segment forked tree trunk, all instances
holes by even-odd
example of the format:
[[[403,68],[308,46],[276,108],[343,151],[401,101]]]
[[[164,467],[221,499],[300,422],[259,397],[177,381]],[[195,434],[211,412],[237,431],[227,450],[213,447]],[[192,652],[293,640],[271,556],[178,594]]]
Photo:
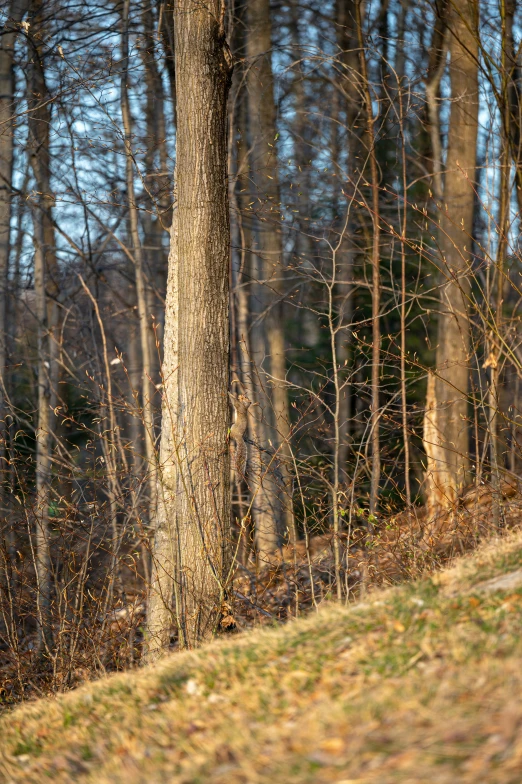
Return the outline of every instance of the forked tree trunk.
[[[182,646],[192,648],[215,633],[225,597],[230,565],[230,470],[227,437],[229,420],[228,391],[229,350],[229,226],[227,180],[227,104],[231,67],[222,24],[225,12],[217,0],[201,5],[192,0],[181,0],[175,7],[175,43],[176,89],[178,101],[177,122],[176,178],[178,239],[170,260],[164,355],[164,368],[178,368],[173,385],[165,383],[163,412],[172,412],[171,424],[164,420],[160,453],[160,497],[164,494],[167,519],[159,517],[153,554],[153,582],[148,610],[149,658],[154,658],[167,645],[170,626],[170,586],[175,587],[179,639]],[[175,573],[171,569],[175,558]]]
[[[277,220],[280,209],[280,199],[277,154],[276,114],[271,56],[271,21],[269,0],[250,0],[247,7],[247,53],[250,63],[248,79],[251,158],[250,165],[255,192],[257,220],[256,227],[261,273],[265,281],[264,288],[260,295],[263,309],[267,309],[266,320],[267,341],[270,358],[270,369],[275,430],[274,445],[283,459],[281,467],[285,485],[285,492],[282,501],[282,515],[285,531],[292,539],[295,526],[291,490],[291,477],[288,467],[291,461],[291,427],[288,394],[286,386],[286,360],[283,317],[284,311],[283,299],[285,290],[281,230]],[[274,535],[266,537],[266,543],[277,542],[277,519],[273,519]],[[257,362],[263,357],[255,356]]]
[[[429,504],[432,508],[449,506],[455,499],[467,480],[469,467],[469,425],[468,420],[469,332],[468,305],[470,290],[470,256],[472,241],[477,134],[478,128],[478,0],[459,0],[451,4],[448,21],[449,34],[451,91],[452,95],[440,240],[443,258],[436,362],[437,368],[434,399],[429,415],[435,440],[435,444],[425,443],[428,459],[427,470],[430,484],[437,490]]]

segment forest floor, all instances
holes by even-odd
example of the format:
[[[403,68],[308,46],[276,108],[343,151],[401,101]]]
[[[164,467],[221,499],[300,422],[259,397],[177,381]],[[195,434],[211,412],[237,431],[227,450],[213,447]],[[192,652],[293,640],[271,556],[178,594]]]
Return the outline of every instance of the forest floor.
[[[222,639],[195,652],[173,654],[157,665],[90,683],[57,698],[39,700],[5,713],[0,722],[0,781],[7,782],[166,782],[198,784],[316,783],[356,784],[486,782],[490,784],[520,784],[522,776],[522,535],[520,531],[487,542],[443,571],[397,587],[369,593],[364,601],[347,606],[325,603],[318,612],[275,628],[264,628]]]

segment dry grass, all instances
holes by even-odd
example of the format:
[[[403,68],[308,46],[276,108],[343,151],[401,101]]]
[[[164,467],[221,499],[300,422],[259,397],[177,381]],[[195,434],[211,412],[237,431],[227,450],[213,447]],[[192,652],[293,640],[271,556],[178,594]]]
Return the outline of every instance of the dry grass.
[[[371,595],[367,601],[350,607],[326,605],[318,613],[276,629],[264,629],[223,640],[197,652],[172,655],[157,666],[91,683],[57,699],[38,701],[5,714],[1,724],[0,780],[7,782],[157,782],[230,784],[332,782],[339,784],[444,782],[518,784],[522,779],[522,669],[522,591],[474,596],[473,585],[522,565],[522,533],[488,543],[443,574]]]

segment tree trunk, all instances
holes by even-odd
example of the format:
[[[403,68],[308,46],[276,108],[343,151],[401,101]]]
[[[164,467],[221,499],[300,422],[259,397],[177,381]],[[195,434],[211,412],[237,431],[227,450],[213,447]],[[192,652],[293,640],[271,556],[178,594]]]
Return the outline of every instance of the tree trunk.
[[[361,11],[362,0],[356,0],[356,26],[359,42],[360,72],[365,105],[366,121],[367,154],[370,162],[370,180],[372,197],[372,335],[371,386],[371,403],[370,434],[372,450],[370,501],[370,513],[374,516],[378,509],[380,479],[381,473],[380,438],[379,428],[380,416],[381,333],[380,328],[380,233],[379,188],[375,141],[374,115],[367,69],[366,53],[364,45]]]
[[[355,0],[336,0],[336,35],[339,51],[338,58],[341,69],[339,84],[343,99],[348,151],[347,164],[347,178],[348,196],[351,197],[358,176],[357,167],[363,161],[361,143],[361,128],[364,124],[361,115],[364,97],[362,89],[358,48],[359,41]],[[354,238],[356,229],[352,206],[349,201],[350,215],[340,215],[341,225],[341,234],[338,252],[339,266],[339,275],[342,282],[337,284],[337,291],[339,302],[339,329],[336,335],[337,358],[342,388],[339,403],[340,439],[339,454],[340,476],[347,480],[347,464],[349,452],[349,423],[351,416],[351,391],[350,384],[352,349],[351,330],[347,328],[353,317],[353,286],[347,282],[353,278],[354,261],[356,250]],[[340,195],[336,187],[336,205],[341,203]]]
[[[237,323],[238,365],[246,394],[251,402],[260,404],[264,402],[263,390],[260,386],[256,360],[264,357],[264,336],[259,326],[252,323],[256,314],[256,295],[262,289],[254,282],[259,279],[257,260],[252,252],[252,226],[248,209],[249,195],[248,183],[249,165],[248,134],[248,96],[244,87],[247,71],[236,66],[234,73],[235,90],[233,94],[238,130],[235,162],[237,183],[231,194],[232,202],[236,207],[238,242],[240,249],[237,282]],[[277,521],[279,502],[276,483],[263,461],[263,452],[258,448],[271,442],[268,424],[259,405],[251,407],[248,419],[249,436],[254,443],[248,448],[247,478],[257,551],[261,561],[268,560],[278,547]],[[237,9],[239,21],[235,28],[235,50],[241,52],[245,44],[244,24],[246,15],[246,8],[244,4]]]
[[[50,142],[51,117],[44,71],[41,20],[42,7],[39,0],[34,0],[31,11],[33,20],[28,52],[28,73],[29,143],[30,159],[36,184],[37,196],[33,211],[35,254],[35,286],[38,327],[38,405],[36,441],[36,556],[38,641],[38,650],[41,654],[49,650],[52,640],[51,617],[51,567],[49,515],[52,457],[52,435],[55,424],[53,410],[55,406],[58,376],[59,309],[57,304],[58,284],[58,272],[52,212],[54,197],[51,189]]]
[[[169,268],[169,286],[165,329],[164,368],[174,367],[172,352],[177,350],[177,382],[164,387],[164,409],[173,412],[173,424],[162,426],[161,457],[161,493],[165,494],[166,523],[159,516],[153,555],[153,587],[149,604],[149,649],[152,655],[166,645],[170,612],[169,585],[176,586],[178,631],[181,645],[192,648],[215,633],[226,591],[230,565],[230,469],[227,436],[229,420],[228,392],[229,344],[229,226],[227,180],[227,98],[230,82],[230,58],[222,27],[222,9],[216,0],[202,7],[191,0],[181,0],[175,8],[175,44],[176,90],[178,99],[176,164],[178,228],[177,247],[170,256],[169,267],[177,255],[177,275]],[[171,567],[175,551],[176,581]],[[176,517],[167,512],[173,504]],[[180,294],[175,293],[175,276]]]
[[[6,399],[7,385],[7,376],[6,369],[8,346],[8,318],[9,306],[7,293],[10,249],[10,232],[12,201],[12,180],[14,137],[14,126],[11,118],[14,114],[14,65],[13,58],[17,24],[21,21],[27,8],[27,0],[12,0],[9,9],[9,17],[0,40],[0,264],[0,505],[3,516],[6,498],[5,494],[8,477],[6,456],[8,436]],[[12,545],[12,535],[8,533],[10,545]]]
[[[468,382],[469,370],[469,334],[468,303],[470,291],[470,254],[472,242],[475,169],[478,125],[478,6],[475,0],[461,0],[452,6],[448,18],[451,86],[452,98],[444,190],[444,208],[440,241],[443,256],[437,353],[437,374],[434,399],[430,416],[433,423],[436,443],[427,447],[429,484],[437,489],[428,505],[434,510],[451,505],[467,481],[469,468]],[[431,453],[435,449],[440,459],[433,459]]]
[[[161,33],[166,66],[169,82],[172,104],[174,125],[176,125],[176,84],[175,67],[174,44],[174,4],[173,0],[165,0],[163,7]]]
[[[250,63],[248,74],[249,109],[252,179],[255,187],[256,209],[257,216],[256,229],[264,288],[260,296],[262,307],[266,312],[267,343],[270,356],[270,370],[275,430],[274,445],[283,458],[282,471],[286,492],[282,501],[285,532],[293,536],[294,520],[290,473],[288,467],[291,460],[291,427],[288,394],[286,386],[286,363],[284,329],[284,305],[283,300],[285,292],[281,230],[277,220],[280,208],[276,132],[276,114],[271,57],[271,21],[269,0],[250,0],[247,9],[247,53]],[[277,528],[274,535],[267,538],[268,543],[277,541]],[[255,356],[257,363],[261,357]],[[278,525],[274,518],[273,525]]]
[[[469,466],[468,384],[469,368],[469,334],[468,303],[470,291],[470,254],[472,241],[477,134],[478,130],[478,6],[476,0],[460,0],[451,6],[448,20],[451,61],[450,70],[452,96],[444,192],[444,205],[440,243],[443,257],[442,266],[443,280],[440,291],[440,308],[436,362],[435,401],[431,416],[435,426],[437,450],[443,452],[443,463],[431,459],[428,450],[428,472],[438,489],[435,505],[450,505],[467,481]]]
[[[504,123],[504,131],[509,142],[515,167],[516,194],[519,212],[522,212],[522,81],[521,54],[519,47],[515,47],[514,34],[515,14],[517,7],[517,0],[505,0],[503,10],[503,35],[504,39],[502,61],[504,73],[500,75],[507,89],[502,90],[503,105],[499,107]]]
[[[142,50],[142,59],[145,72],[146,94],[145,116],[146,130],[145,179],[147,186],[144,201],[145,207],[143,221],[145,240],[145,251],[146,267],[152,284],[149,288],[150,292],[150,308],[155,317],[156,330],[158,342],[162,343],[162,333],[164,318],[162,313],[166,287],[168,253],[164,245],[164,234],[170,228],[172,219],[171,186],[168,174],[168,158],[166,142],[165,105],[163,84],[156,59],[154,43],[154,19],[151,8],[147,6],[142,13],[146,46]],[[152,361],[155,378],[158,374],[158,353],[153,338],[152,345]]]
[[[255,275],[252,270],[253,259],[251,251],[252,233],[247,210],[249,198],[247,183],[248,165],[248,104],[246,92],[243,88],[246,73],[236,65],[234,72],[232,95],[237,126],[237,139],[235,155],[230,155],[235,162],[235,182],[231,180],[230,196],[234,219],[235,243],[238,247],[236,281],[236,305],[237,361],[239,375],[247,397],[253,403],[260,402],[259,398],[251,337],[252,321],[252,305],[251,288]],[[254,525],[256,546],[261,560],[265,560],[277,549],[278,543],[277,531],[274,522],[276,518],[278,501],[275,484],[262,461],[263,454],[257,446],[269,443],[267,424],[260,409],[257,405],[250,408],[248,419],[248,435],[253,443],[248,447],[247,482],[250,493],[249,506]],[[235,51],[241,52],[244,45],[244,27],[245,8],[243,4],[237,10],[239,21],[235,28]]]
[[[440,129],[440,83],[446,64],[448,45],[447,18],[447,0],[438,0],[435,5],[435,17],[429,54],[428,69],[426,84],[426,104],[427,112],[426,123],[429,134],[429,145],[428,155],[431,165],[433,190],[436,199],[441,200],[443,196],[442,155],[442,145]]]
[[[176,439],[178,407],[178,270],[177,237],[177,209],[175,208],[172,221],[165,314],[164,347],[164,358],[162,368],[163,396],[161,436],[158,475],[157,510],[151,568],[151,581],[147,612],[147,638],[144,659],[149,662],[158,659],[169,647],[173,613],[172,602],[174,595],[179,599],[179,594],[176,590],[176,568],[180,561],[180,555],[176,553],[180,543],[177,534],[177,507],[179,502],[178,469],[179,452]]]
[[[139,231],[138,210],[135,197],[134,180],[134,163],[132,145],[132,122],[128,91],[129,31],[129,12],[130,0],[125,0],[123,5],[122,28],[122,67],[121,90],[121,106],[124,134],[126,165],[126,179],[130,229],[134,264],[139,322],[142,365],[141,387],[143,422],[145,433],[145,442],[146,466],[149,490],[149,521],[154,520],[156,513],[157,465],[156,461],[153,404],[155,389],[153,382],[152,353],[152,340],[148,289],[142,248]]]

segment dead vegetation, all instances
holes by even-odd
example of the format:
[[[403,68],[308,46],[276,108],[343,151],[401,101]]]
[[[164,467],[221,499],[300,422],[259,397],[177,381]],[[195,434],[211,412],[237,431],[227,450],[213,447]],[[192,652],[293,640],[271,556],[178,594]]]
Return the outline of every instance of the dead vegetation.
[[[35,654],[35,627],[27,626],[24,633],[13,625],[12,640],[18,633],[19,642],[4,650],[0,659],[0,703],[7,708],[16,703],[66,691],[86,681],[95,680],[111,672],[139,666],[142,653],[146,603],[144,580],[129,567],[134,541],[130,539],[124,545],[121,555],[121,580],[113,586],[113,606],[104,610],[104,593],[94,595],[90,583],[85,585],[85,601],[81,615],[56,616],[56,631],[61,642],[53,659],[45,667]],[[453,510],[428,524],[423,508],[381,520],[373,531],[362,513],[351,531],[344,530],[338,536],[341,558],[342,601],[350,604],[376,589],[418,579],[432,573],[438,573],[457,556],[474,549],[481,540],[491,535],[491,506],[494,500],[491,487],[483,486],[475,493],[469,491]],[[336,597],[334,535],[330,531],[284,547],[265,565],[251,556],[244,564],[238,563],[227,601],[223,606],[220,633],[226,635],[286,622],[314,612]],[[10,597],[3,592],[3,609],[7,630],[10,617],[21,619],[32,601],[30,572],[20,573],[16,582],[17,592]],[[502,504],[502,533],[520,527],[522,498],[512,491],[513,485],[505,483]],[[171,645],[173,652],[179,647],[174,636]]]
[[[319,612],[277,629],[262,629],[224,640],[195,652],[170,656],[156,666],[102,680],[52,700],[41,700],[7,713],[1,722],[2,744],[0,769],[5,781],[112,782],[170,781],[239,784],[280,781],[290,784],[416,782],[518,784],[522,770],[522,710],[518,696],[522,687],[520,668],[522,591],[520,586],[481,592],[479,585],[519,569],[522,559],[522,534],[515,532],[492,540],[433,577],[376,593],[354,606],[324,605]]]

